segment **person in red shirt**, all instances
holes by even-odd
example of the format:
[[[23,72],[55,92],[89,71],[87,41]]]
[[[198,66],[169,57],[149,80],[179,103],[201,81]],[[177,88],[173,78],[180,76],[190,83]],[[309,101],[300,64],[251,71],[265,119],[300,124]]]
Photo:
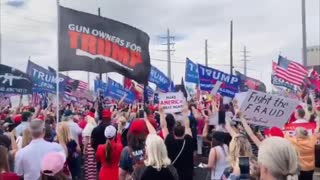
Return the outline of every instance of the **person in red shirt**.
[[[119,178],[119,167],[118,167],[122,150],[123,148],[121,141],[121,136],[117,131],[115,127],[111,125],[110,125],[105,128],[104,134],[107,139],[106,144],[100,145],[98,147],[96,154],[97,161],[101,163],[101,167],[99,175],[99,180],[105,180],[103,179],[114,180],[118,180]]]

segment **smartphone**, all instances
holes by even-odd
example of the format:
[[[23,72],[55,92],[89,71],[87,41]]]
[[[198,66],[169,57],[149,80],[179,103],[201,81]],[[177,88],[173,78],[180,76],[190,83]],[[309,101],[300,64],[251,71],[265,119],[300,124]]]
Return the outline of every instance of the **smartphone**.
[[[138,115],[139,118],[144,118],[144,110],[139,110]]]
[[[243,176],[245,180],[246,178],[244,177],[249,177],[250,175],[250,162],[249,157],[242,156],[240,157],[239,158],[239,165],[241,176],[242,178]]]

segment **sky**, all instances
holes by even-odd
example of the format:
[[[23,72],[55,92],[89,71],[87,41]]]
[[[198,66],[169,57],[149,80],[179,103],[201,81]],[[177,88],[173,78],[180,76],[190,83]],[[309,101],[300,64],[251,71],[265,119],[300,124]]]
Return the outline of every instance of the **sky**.
[[[172,58],[172,79],[179,84],[184,74],[186,56],[199,64],[205,64],[205,54],[204,47],[205,39],[208,40],[208,52],[209,66],[229,73],[230,31],[230,21],[233,20],[234,33],[233,54],[235,69],[243,73],[243,49],[245,45],[248,51],[248,76],[261,80],[267,85],[267,90],[271,90],[270,77],[272,60],[276,61],[279,54],[298,62],[302,61],[302,51],[301,0],[214,0],[134,0],[60,0],[60,5],[93,14],[97,14],[97,9],[101,6],[101,15],[136,27],[148,33],[150,37],[150,49],[151,63],[167,74],[166,52],[162,51],[166,49],[165,41],[159,37],[165,35],[168,27],[172,36],[175,36]],[[27,66],[28,59],[44,67],[49,66],[57,67],[57,2],[53,0],[0,0],[0,22],[2,46],[2,63],[12,66],[25,71]],[[306,0],[307,46],[320,45],[320,0]],[[69,75],[73,78],[87,81],[87,74],[82,72],[70,72]],[[109,73],[109,77],[121,81],[122,77],[115,73]],[[93,87],[93,80],[98,75],[90,73],[90,83]]]

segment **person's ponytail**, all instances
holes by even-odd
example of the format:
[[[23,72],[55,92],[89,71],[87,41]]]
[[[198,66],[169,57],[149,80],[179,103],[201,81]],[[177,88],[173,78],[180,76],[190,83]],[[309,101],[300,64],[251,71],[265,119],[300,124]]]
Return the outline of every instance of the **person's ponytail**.
[[[107,139],[106,143],[105,154],[106,157],[106,161],[108,164],[111,163],[111,155],[112,151],[110,139]]]

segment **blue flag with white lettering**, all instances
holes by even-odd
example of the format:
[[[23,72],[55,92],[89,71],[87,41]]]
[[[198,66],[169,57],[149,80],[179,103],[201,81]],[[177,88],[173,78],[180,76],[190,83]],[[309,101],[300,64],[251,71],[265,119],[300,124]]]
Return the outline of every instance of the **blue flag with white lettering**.
[[[27,73],[33,81],[33,91],[36,92],[44,92],[55,93],[56,91],[56,74],[28,60]],[[66,76],[63,76],[59,75],[59,91],[62,92],[64,91],[64,88],[67,80]]]
[[[108,88],[108,84],[99,79],[96,79],[94,82],[94,92],[102,92],[100,93],[104,94],[106,93],[108,89],[106,88]]]
[[[153,66],[151,66],[151,70],[149,76],[149,81],[156,84],[158,89],[159,89],[166,92],[169,91],[169,90],[171,83],[170,79],[162,72],[160,70]]]
[[[129,90],[124,88],[121,84],[109,78],[108,81],[107,86],[108,84],[107,93],[105,95],[117,100],[120,100],[123,96],[127,95],[126,96],[124,100],[125,103],[130,104],[134,102],[135,100],[135,96],[133,92]]]
[[[185,76],[185,81],[188,82],[194,83],[198,84],[199,82],[199,76],[197,64],[192,61],[188,58],[186,58]]]
[[[228,74],[218,70],[211,68],[198,64],[199,80],[200,86],[200,90],[207,91],[211,91],[216,83],[217,81],[221,81],[222,83],[219,90],[217,91],[223,96],[225,96],[233,98],[235,95],[235,93],[239,92],[239,88],[240,80],[238,76]]]

